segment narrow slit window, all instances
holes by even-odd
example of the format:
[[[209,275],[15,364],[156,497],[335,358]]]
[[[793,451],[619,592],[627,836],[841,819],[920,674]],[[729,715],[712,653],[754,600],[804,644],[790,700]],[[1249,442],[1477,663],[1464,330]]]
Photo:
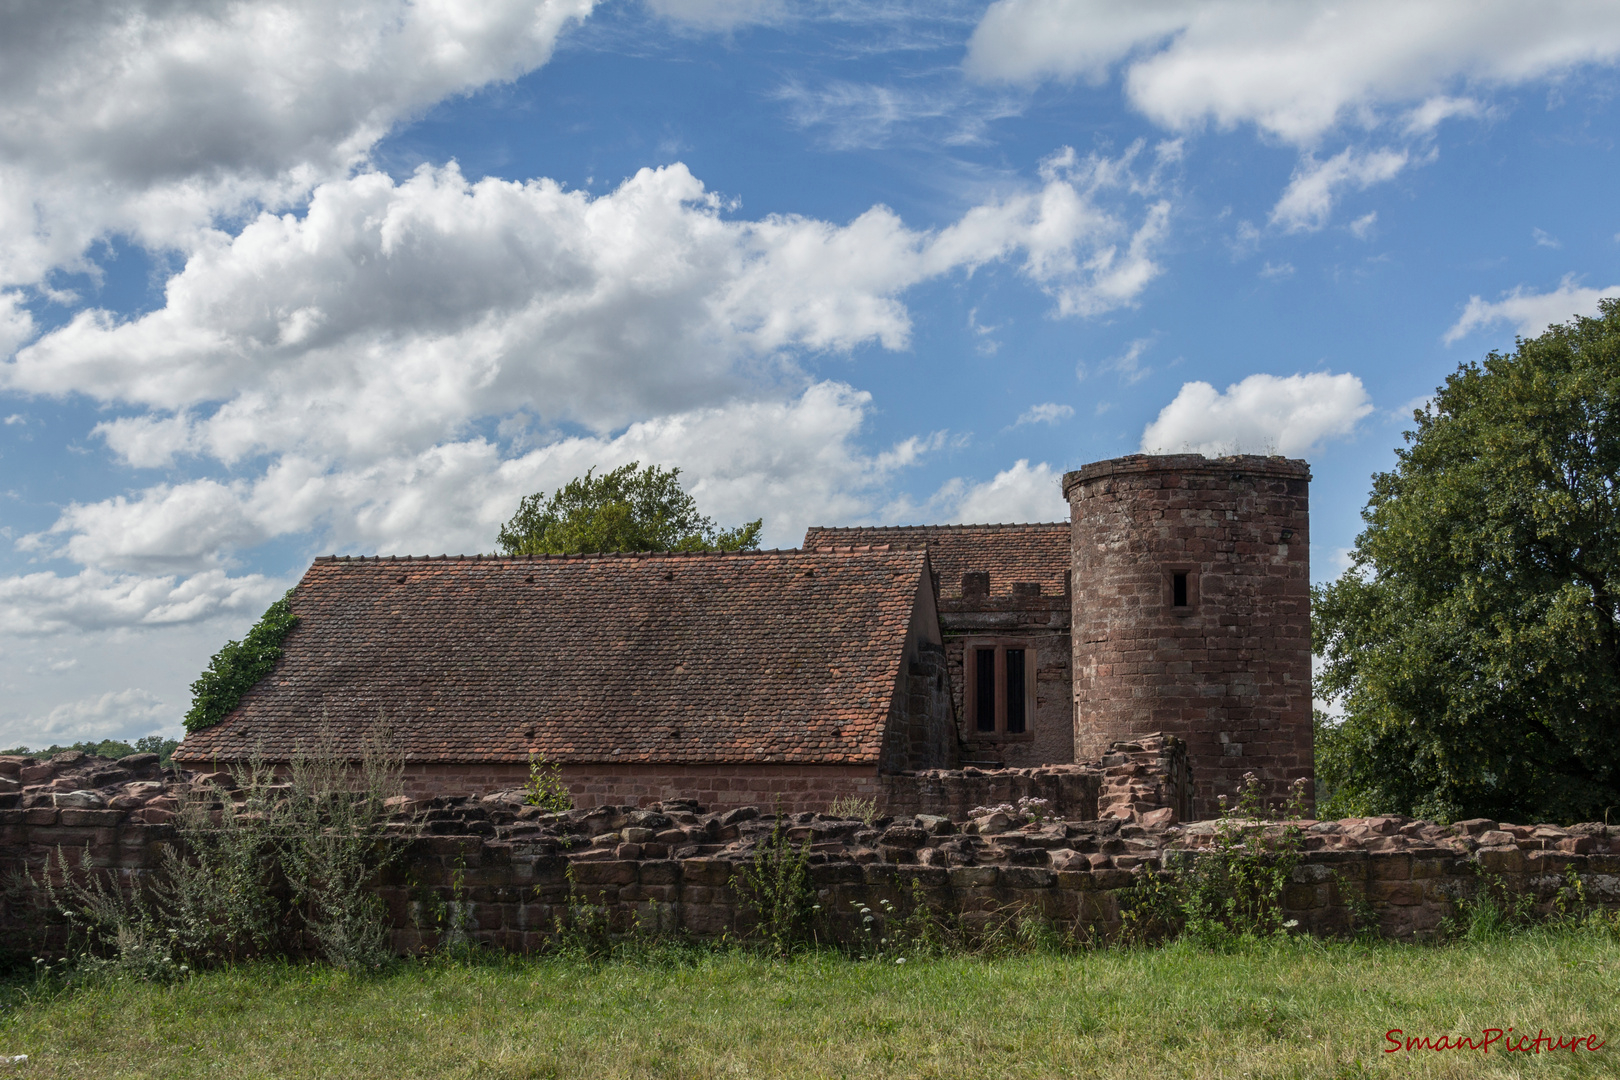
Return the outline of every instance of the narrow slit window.
[[[1174,572],[1173,577],[1173,605],[1177,607],[1185,607],[1189,605],[1188,584],[1188,574],[1184,572]]]
[[[975,651],[976,677],[976,727],[978,731],[993,732],[996,727],[995,707],[996,691],[995,668],[995,649],[979,649]]]
[[[1010,649],[1005,650],[1006,680],[1006,732],[1010,734],[1023,734],[1026,728],[1025,671],[1025,649]]]

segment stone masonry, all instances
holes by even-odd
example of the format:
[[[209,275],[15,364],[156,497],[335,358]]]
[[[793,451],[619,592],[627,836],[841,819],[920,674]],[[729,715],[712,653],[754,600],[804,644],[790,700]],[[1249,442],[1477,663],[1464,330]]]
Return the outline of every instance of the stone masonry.
[[[1176,823],[1168,806],[1144,811],[1162,758],[1174,767],[1175,745],[1164,741],[1151,751],[1117,747],[1097,790],[1111,812],[1087,821],[1055,816],[1027,820],[996,807],[974,807],[964,814],[883,815],[868,821],[807,812],[776,817],[749,806],[714,814],[688,798],[644,806],[600,806],[551,815],[521,803],[521,792],[394,800],[393,843],[405,845],[398,864],[376,887],[392,915],[395,950],[407,955],[438,943],[446,910],[459,909],[473,941],[512,950],[536,950],[587,907],[615,933],[642,927],[704,939],[748,930],[751,916],[734,886],[737,872],[777,826],[797,844],[809,842],[810,876],[822,906],[827,940],[854,940],[860,908],[887,900],[903,911],[915,898],[971,927],[1016,912],[1037,913],[1062,931],[1108,938],[1121,928],[1121,901],[1137,876],[1195,854],[1213,841],[1215,821]],[[1620,828],[1591,823],[1563,828],[1472,820],[1445,826],[1404,818],[1301,821],[1303,855],[1284,896],[1285,913],[1307,934],[1345,934],[1369,916],[1380,933],[1405,940],[1431,937],[1462,896],[1474,895],[1487,873],[1546,914],[1573,872],[1593,907],[1620,908]],[[162,774],[149,754],[112,763],[63,754],[51,763],[1,757],[0,830],[0,873],[14,882],[60,850],[77,873],[109,874],[127,889],[156,867],[182,787],[192,798],[235,799],[229,776]],[[62,927],[40,922],[27,897],[13,889],[0,906],[0,932],[13,948],[48,954],[63,947]],[[108,782],[96,790],[78,786],[98,778]]]
[[[1093,759],[1110,743],[1161,731],[1185,740],[1194,783],[1193,814],[1214,816],[1217,796],[1235,794],[1244,773],[1255,772],[1273,799],[1284,798],[1293,780],[1313,778],[1310,678],[1308,465],[1302,461],[1250,455],[1211,459],[1198,455],[1135,456],[1094,463],[1064,476],[1063,487],[1071,506],[1075,760]]]

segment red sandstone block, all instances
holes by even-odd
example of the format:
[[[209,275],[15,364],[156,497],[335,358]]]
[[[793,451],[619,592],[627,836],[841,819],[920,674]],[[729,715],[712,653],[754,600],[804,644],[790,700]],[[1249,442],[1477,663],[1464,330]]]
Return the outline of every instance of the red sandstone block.
[[[1373,903],[1401,906],[1419,905],[1423,900],[1424,891],[1421,883],[1397,880],[1373,880],[1367,884],[1367,896]]]
[[[701,904],[697,905],[683,905],[681,916],[683,926],[687,932],[699,937],[711,937],[720,935],[730,929],[734,911],[729,905],[713,904]]]
[[[1476,852],[1476,857],[1482,869],[1491,873],[1504,874],[1511,873],[1516,874],[1523,871],[1525,864],[1524,854],[1515,846],[1510,847],[1483,848]]]
[[[681,865],[683,878],[688,884],[719,886],[724,885],[730,880],[731,866],[726,860],[703,858],[691,858],[683,861]]]

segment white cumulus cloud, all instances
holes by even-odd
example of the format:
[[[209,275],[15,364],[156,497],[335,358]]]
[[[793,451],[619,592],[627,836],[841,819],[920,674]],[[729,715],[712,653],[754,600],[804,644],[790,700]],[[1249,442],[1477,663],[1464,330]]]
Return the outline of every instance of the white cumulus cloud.
[[[1061,473],[1043,462],[1031,466],[1027,459],[1019,459],[1013,466],[996,474],[992,479],[971,485],[959,479],[948,482],[930,501],[930,506],[942,512],[941,521],[982,524],[1059,521],[1067,519],[1069,511],[1061,492]]]
[[[1432,159],[1434,132],[1446,119],[1484,117],[1490,108],[1473,94],[1563,77],[1584,65],[1613,65],[1620,57],[1620,6],[1601,0],[1370,0],[1311,2],[1292,0],[996,0],[985,12],[970,41],[963,67],[979,81],[1028,85],[1054,79],[1103,83],[1117,76],[1132,107],[1164,129],[1177,133],[1245,125],[1302,149],[1301,165],[1273,213],[1273,223],[1289,231],[1321,229],[1340,193],[1388,180],[1410,163]],[[1374,149],[1354,145],[1319,161],[1316,152],[1331,135],[1356,143],[1374,129],[1413,145]]]
[[[31,749],[44,749],[46,745],[117,739],[133,740],[173,726],[174,709],[160,698],[142,688],[129,688],[78,699],[57,705],[44,714],[0,724],[41,744]]]
[[[291,205],[322,180],[344,175],[398,122],[449,96],[520,75],[545,63],[564,28],[589,14],[595,0],[458,0],[454,3],[401,0],[82,0],[23,0],[8,6],[0,39],[0,283],[33,282],[53,266],[73,264],[91,241],[110,232],[128,233],[147,246],[189,248],[215,217],[259,205]]]
[[[1121,160],[1061,153],[1045,163],[1039,186],[977,205],[942,230],[913,230],[880,206],[843,225],[792,216],[734,221],[683,165],[646,170],[598,198],[548,182],[467,181],[454,167],[424,168],[401,183],[373,172],[319,185],[304,216],[262,214],[234,236],[216,232],[166,284],[164,307],[127,321],[93,310],[42,336],[0,367],[0,385],[25,393],[88,397],[123,412],[95,430],[132,467],[174,467],[190,456],[230,465],[230,477],[173,478],[111,498],[66,506],[50,528],[19,539],[23,552],[77,562],[79,573],[44,571],[0,579],[0,632],[25,635],[209,622],[260,610],[281,584],[240,570],[247,553],[276,539],[319,550],[401,553],[486,551],[523,494],[550,489],[587,470],[639,460],[679,466],[704,511],[729,524],[764,515],[767,543],[792,543],[808,524],[871,516],[897,473],[942,444],[943,433],[911,436],[881,450],[862,449],[870,397],[842,383],[808,381],[795,364],[800,352],[909,344],[905,290],[920,282],[1002,259],[1053,297],[1059,312],[1096,312],[1129,303],[1156,270],[1147,252],[1168,211]],[[557,424],[583,424],[586,434],[562,435]]]
[[[1566,275],[1556,289],[1538,293],[1519,286],[1496,301],[1486,301],[1476,295],[1470,297],[1463,313],[1443,337],[1444,344],[1451,345],[1476,330],[1508,322],[1520,337],[1536,337],[1551,325],[1566,322],[1577,315],[1596,316],[1600,299],[1620,297],[1620,284],[1601,289],[1578,286],[1573,275]]]
[[[908,438],[876,453],[862,451],[858,439],[870,413],[870,395],[840,383],[820,382],[790,400],[743,400],[667,415],[634,424],[618,435],[563,438],[512,457],[483,437],[443,443],[413,455],[337,464],[295,454],[282,455],[259,477],[223,484],[211,479],[155,485],[134,496],[67,506],[51,530],[23,537],[21,547],[75,560],[91,568],[74,576],[40,573],[0,580],[0,631],[42,630],[204,619],[267,594],[263,579],[229,576],[237,553],[278,537],[318,534],[324,549],[386,554],[467,553],[493,550],[496,533],[524,495],[554,489],[590,468],[607,469],[636,460],[682,468],[686,485],[706,513],[729,525],[763,515],[767,544],[790,544],[809,524],[843,521],[869,512],[896,474],[939,445],[943,435]]]
[[[92,567],[70,576],[41,572],[0,579],[0,635],[42,635],[77,630],[97,630],[178,625],[232,615],[259,614],[284,586],[257,574],[231,578],[222,570],[209,570],[186,577],[111,573]]]
[[[1195,452],[1213,456],[1236,453],[1265,453],[1301,457],[1328,439],[1346,437],[1373,408],[1361,381],[1353,375],[1320,372],[1282,377],[1265,374],[1251,375],[1221,392],[1205,381],[1185,382],[1177,395],[1144,430],[1140,446],[1143,453]]]
[[[466,181],[455,167],[424,168],[402,183],[373,172],[319,186],[304,218],[264,214],[234,237],[218,236],[167,283],[165,307],[125,323],[104,311],[87,311],[26,347],[0,369],[0,383],[12,389],[142,405],[152,412],[107,422],[101,432],[133,463],[160,464],[176,453],[205,453],[224,461],[302,445],[350,455],[422,449],[474,417],[527,410],[544,419],[576,421],[604,431],[645,416],[728,398],[770,373],[789,371],[793,350],[842,350],[873,339],[893,350],[909,344],[910,320],[900,294],[931,278],[1005,259],[1054,298],[1061,313],[1093,314],[1130,304],[1158,271],[1151,254],[1169,213],[1163,201],[1146,202],[1135,225],[1099,197],[1129,184],[1117,161],[1067,154],[1048,161],[1039,188],[981,204],[939,231],[912,230],[881,205],[843,226],[795,216],[736,222],[723,216],[718,201],[682,164],[644,171],[597,199],[550,182]]]
[[[1367,0],[1300,4],[1290,0],[1151,0],[1127,5],[1100,0],[999,0],[991,5],[973,34],[965,64],[969,73],[983,79],[1021,82],[1079,78],[1100,81],[1122,68],[1129,101],[1152,120],[1173,130],[1252,123],[1270,134],[1307,147],[1341,122],[1368,123],[1368,111],[1419,103],[1400,117],[1407,124],[1429,129],[1448,116],[1478,114],[1478,103],[1453,94],[1456,85],[1507,86],[1558,75],[1587,63],[1613,63],[1620,54],[1620,8],[1600,0],[1550,0],[1532,5],[1512,0]]]

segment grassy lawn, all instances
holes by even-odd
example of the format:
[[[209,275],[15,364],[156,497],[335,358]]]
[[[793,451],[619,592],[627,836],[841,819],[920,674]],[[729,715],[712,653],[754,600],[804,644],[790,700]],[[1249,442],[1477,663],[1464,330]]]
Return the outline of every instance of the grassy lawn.
[[[0,1054],[29,1054],[29,1063],[0,1073],[44,1077],[1105,1077],[1620,1076],[1620,943],[1595,935],[1539,931],[1495,942],[1434,947],[1292,943],[1218,956],[1182,948],[878,964],[820,955],[779,963],[741,952],[673,951],[605,962],[551,958],[405,964],[375,976],[351,977],[321,966],[257,965],[213,972],[172,985],[13,983],[1,989]],[[1423,1052],[1384,1054],[1386,1029],[1435,1036],[1512,1026],[1519,1032],[1598,1036],[1614,1044],[1594,1053]]]

